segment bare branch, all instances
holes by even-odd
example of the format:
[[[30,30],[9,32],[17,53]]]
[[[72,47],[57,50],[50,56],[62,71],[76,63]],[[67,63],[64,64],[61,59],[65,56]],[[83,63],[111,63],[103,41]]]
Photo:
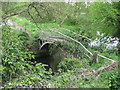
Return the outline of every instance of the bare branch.
[[[104,67],[100,67],[99,69],[86,72],[81,74],[79,77],[84,77],[82,76],[86,77],[87,75],[87,77],[92,75],[96,76],[95,80],[99,77],[102,72],[107,72],[115,69],[119,67],[118,66],[120,62],[118,61],[114,61],[116,62],[113,62]]]
[[[35,24],[38,29],[41,29],[37,24],[34,19],[32,15],[30,13],[28,9],[28,13],[33,20]]]
[[[14,13],[11,13],[11,14],[4,17],[2,17],[2,19],[6,19],[6,18],[20,14],[30,9],[34,4],[35,3],[30,3],[32,4],[28,4],[30,5],[26,8],[21,10]]]
[[[37,11],[37,7],[33,6],[33,7],[36,11],[39,17],[42,18],[43,18],[40,14],[38,10]]]

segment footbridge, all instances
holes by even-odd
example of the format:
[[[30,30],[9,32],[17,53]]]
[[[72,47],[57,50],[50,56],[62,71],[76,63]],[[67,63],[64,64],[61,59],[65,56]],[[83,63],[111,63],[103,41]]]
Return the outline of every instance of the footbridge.
[[[33,37],[32,35],[36,36],[35,35],[36,33],[39,39],[38,44],[38,46],[34,46],[34,47],[38,47],[39,51],[41,50],[42,52],[42,49],[47,47],[49,50],[49,46],[56,46],[56,47],[60,44],[65,44],[66,48],[68,48],[72,50],[72,52],[74,52],[78,51],[79,54],[80,52],[80,56],[77,57],[81,57],[81,55],[84,57],[88,58],[90,60],[93,58],[94,54],[94,52],[92,52],[86,48],[86,46],[81,43],[83,42],[77,39],[79,38],[83,38],[87,40],[88,41],[92,41],[91,39],[87,37],[76,33],[71,30],[63,28],[57,27],[59,28],[46,28],[48,29],[44,28],[44,30],[42,27],[42,29],[38,27],[38,29],[34,30],[35,32],[34,34],[30,33],[29,30],[20,26],[15,22],[9,19],[8,19],[6,23],[6,25],[8,25],[13,28],[17,30],[21,30],[27,33],[29,37]],[[117,60],[113,60],[98,53],[97,56],[105,59],[111,61],[115,61]],[[76,51],[73,51],[72,47],[73,43],[75,45],[73,46],[77,49],[75,50]],[[68,46],[72,45],[71,46],[71,47]]]
[[[87,41],[91,41],[93,40],[87,37],[76,33],[68,29],[62,28],[57,28],[59,29],[55,28],[47,28],[49,29],[44,29],[40,30],[39,37],[42,41],[42,43],[40,45],[40,49],[46,45],[47,44],[53,44],[57,45],[58,41],[60,43],[64,43],[68,42],[67,43],[69,42],[74,43],[77,47],[77,48],[83,56],[84,56],[90,59],[91,61],[91,59],[94,55],[94,52],[92,52],[85,47],[80,41],[75,38],[78,37],[76,38],[80,37],[78,38],[83,38],[87,40]],[[109,58],[99,54],[98,52],[97,56],[108,60],[110,61],[114,61],[112,62],[116,61]]]

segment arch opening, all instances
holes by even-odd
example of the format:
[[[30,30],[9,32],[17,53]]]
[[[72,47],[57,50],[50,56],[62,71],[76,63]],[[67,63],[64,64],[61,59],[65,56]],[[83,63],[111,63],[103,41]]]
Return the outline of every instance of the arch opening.
[[[46,66],[47,71],[50,67],[53,71],[54,72],[56,72],[58,68],[57,67],[57,66],[63,58],[63,51],[60,49],[61,48],[54,43],[52,42],[47,42],[42,45],[41,46],[36,52],[37,52],[35,56],[35,57],[36,58],[31,61],[36,61],[37,63],[41,63],[49,65],[47,66],[49,67]]]

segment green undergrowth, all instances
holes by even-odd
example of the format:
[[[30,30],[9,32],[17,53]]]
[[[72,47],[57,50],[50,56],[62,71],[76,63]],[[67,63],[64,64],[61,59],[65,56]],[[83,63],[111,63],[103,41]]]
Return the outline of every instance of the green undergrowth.
[[[76,52],[79,51],[78,46],[77,44],[73,44],[67,43],[69,44],[63,44],[62,46],[71,53],[71,51],[73,55],[74,53],[79,55],[79,57],[74,57],[74,55],[70,56],[68,56],[61,61],[58,66],[58,72],[53,73],[51,69],[50,68],[47,72],[45,68],[46,64],[39,63],[34,66],[34,63],[30,62],[29,63],[29,59],[33,59],[35,57],[32,52],[28,50],[25,46],[25,43],[27,47],[28,46],[26,42],[29,42],[29,38],[26,38],[26,36],[21,36],[21,32],[15,32],[15,30],[9,27],[3,27],[3,32],[4,30],[3,36],[5,37],[2,39],[6,42],[2,43],[4,44],[3,66],[1,70],[2,70],[3,78],[3,84],[2,88],[6,88],[25,87],[30,87],[30,85],[34,88],[43,88],[47,86],[48,84],[52,84],[54,87],[52,88],[118,88],[120,84],[118,79],[120,79],[120,77],[118,74],[118,69],[113,70],[105,72],[103,72],[99,74],[101,76],[94,76],[90,75],[90,76],[81,77],[80,75],[93,70],[96,70],[111,63],[112,62],[105,59],[99,57],[99,63],[91,65],[90,64],[90,59],[87,58],[82,56],[82,54],[80,58],[80,53],[83,52]],[[33,29],[37,29],[36,25],[32,22],[23,17],[16,16],[11,18],[15,22],[22,27],[26,28],[29,32],[33,33],[37,33],[36,30],[31,30]],[[76,33],[79,32],[80,28],[79,26],[64,24],[60,27],[59,27],[57,23],[37,23],[37,25],[41,28],[63,28],[72,30],[76,32]],[[116,55],[115,51],[112,52],[111,50],[99,52],[99,49],[103,47],[98,47],[97,50],[99,53],[107,57],[107,56],[111,58],[112,59],[118,60],[118,56]],[[66,34],[79,40],[78,37],[76,37],[70,33],[65,31],[61,29],[60,31],[65,33]],[[94,52],[94,50],[88,47],[87,49],[91,51],[92,52]],[[31,47],[34,44],[32,43]]]
[[[58,88],[118,88],[120,84],[119,79],[120,81],[120,78],[119,74],[118,69],[115,69],[111,71],[103,72],[99,73],[97,76],[93,76],[88,74],[90,76],[86,76],[82,77],[80,75],[85,72],[89,72],[90,70],[94,70],[90,68],[92,67],[82,67],[83,68],[87,70],[88,71],[83,71],[80,67],[82,66],[81,63],[79,68],[75,68],[71,70],[72,69],[67,69],[67,71],[64,71],[64,72],[60,70],[59,71],[56,75],[55,74],[53,78],[52,76],[52,78],[49,82],[54,85]],[[84,64],[82,65],[84,66]]]
[[[42,82],[44,79],[52,77],[50,76],[52,72],[53,71],[46,71],[45,66],[47,65],[39,63],[34,66],[35,64],[35,62],[30,62],[29,60],[34,58],[35,57],[32,51],[28,50],[29,49],[25,46],[25,42],[18,36],[22,33],[20,32],[15,32],[17,31],[8,26],[5,26],[2,28],[3,32],[3,38],[2,38],[4,42],[2,43],[4,47],[3,46],[2,63],[2,67],[0,68],[2,76],[2,86],[0,88],[10,88],[22,86],[25,84],[27,85],[33,83],[39,84],[40,83],[44,83],[38,87],[41,87],[41,89],[46,82]],[[37,86],[35,85],[34,85],[35,87]]]
[[[11,17],[11,19],[17,23],[19,25],[29,30],[29,29],[32,30],[33,29],[37,29],[36,24],[40,29],[44,28],[42,29],[46,28],[44,29],[50,28],[64,28],[69,29],[75,31],[75,30],[79,30],[79,26],[73,25],[64,24],[60,27],[59,24],[50,22],[48,23],[34,23],[24,17],[16,16],[15,17]],[[24,22],[23,23],[23,21],[24,21]]]

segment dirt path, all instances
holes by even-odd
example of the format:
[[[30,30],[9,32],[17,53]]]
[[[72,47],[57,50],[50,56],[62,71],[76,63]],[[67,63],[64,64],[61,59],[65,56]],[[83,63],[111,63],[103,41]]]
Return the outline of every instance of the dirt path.
[[[17,23],[10,19],[8,19],[6,23],[6,24],[15,29],[16,29],[26,32],[29,36],[30,37],[34,37],[26,30],[28,29],[21,27],[23,26],[18,25]],[[51,36],[51,37],[42,38],[43,40],[54,41],[52,42],[61,41],[59,42],[65,41],[65,39],[57,37],[55,37]],[[43,31],[40,32],[44,33],[49,33],[47,30],[46,32],[43,28]]]
[[[10,19],[9,18],[6,22],[6,24],[15,29],[17,29],[25,32],[30,36],[28,37],[32,37],[32,35],[24,28],[17,24],[17,23]]]

